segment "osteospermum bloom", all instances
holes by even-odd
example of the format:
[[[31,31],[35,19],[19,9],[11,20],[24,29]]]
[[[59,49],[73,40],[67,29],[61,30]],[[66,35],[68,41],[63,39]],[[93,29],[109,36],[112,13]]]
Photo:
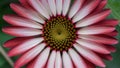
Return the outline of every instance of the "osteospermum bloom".
[[[27,68],[94,68],[97,66],[101,67],[105,67],[105,65],[103,61],[104,59],[108,60],[112,60],[112,55],[111,57],[110,53],[115,51],[115,47],[111,45],[118,43],[116,42],[119,42],[113,37],[117,35],[117,32],[115,31],[115,27],[118,23],[118,21],[113,19],[109,19],[105,18],[112,12],[108,9],[103,9],[107,2],[107,0],[76,0],[72,2],[70,1],[72,0],[19,0],[21,4],[17,4],[13,3],[9,6],[19,15],[6,15],[2,18],[6,21],[13,26],[6,27],[1,30],[6,33],[10,35],[15,36],[17,37],[5,42],[4,46],[12,49],[7,53],[10,57],[18,55],[20,55],[20,57],[15,63],[14,68],[19,68],[27,64]]]

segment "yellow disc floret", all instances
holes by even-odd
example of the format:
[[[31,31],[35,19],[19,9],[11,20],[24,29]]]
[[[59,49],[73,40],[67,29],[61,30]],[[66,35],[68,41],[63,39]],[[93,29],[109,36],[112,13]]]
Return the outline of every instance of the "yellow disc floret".
[[[44,26],[44,31],[43,29],[45,41],[47,44],[49,46],[53,49],[63,51],[63,50],[67,50],[71,47],[72,47],[73,44],[76,38],[76,29],[74,27],[73,23],[71,23],[71,21],[66,18],[61,16],[56,16],[58,17],[53,17],[52,19],[48,20]]]

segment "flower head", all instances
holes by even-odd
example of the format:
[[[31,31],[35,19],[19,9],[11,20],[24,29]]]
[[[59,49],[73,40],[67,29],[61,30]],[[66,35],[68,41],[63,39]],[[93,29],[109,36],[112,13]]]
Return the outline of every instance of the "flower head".
[[[118,41],[113,37],[117,35],[117,32],[115,31],[115,27],[118,23],[118,21],[113,19],[106,19],[106,17],[112,12],[108,9],[103,9],[107,2],[107,0],[74,0],[73,3],[69,0],[19,0],[21,4],[10,3],[10,7],[19,15],[4,15],[3,19],[13,26],[5,27],[1,30],[6,33],[13,36],[17,36],[14,38],[5,42],[4,46],[12,49],[7,53],[10,57],[18,55],[22,55],[21,56],[15,63],[15,64],[14,68],[19,68],[27,64],[27,68],[95,68],[96,66],[105,67],[103,60],[104,59],[108,60],[112,60],[112,55],[111,57],[110,53],[115,51],[115,47],[111,45],[116,44],[117,44]]]

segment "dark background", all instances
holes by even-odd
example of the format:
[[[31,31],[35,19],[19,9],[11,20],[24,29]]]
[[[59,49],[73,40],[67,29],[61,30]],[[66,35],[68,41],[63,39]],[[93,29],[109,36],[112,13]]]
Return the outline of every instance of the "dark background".
[[[0,0],[0,45],[4,50],[6,53],[8,50],[8,49],[3,47],[3,45],[2,47],[3,43],[9,39],[14,38],[12,36],[5,34],[1,31],[2,27],[6,26],[7,25],[8,25],[2,18],[4,14],[13,14],[14,12],[10,9],[9,4],[13,2],[18,2],[18,0]],[[105,61],[105,62],[107,66],[106,68],[120,68],[120,27],[120,23],[117,27],[116,25],[116,28],[119,33],[119,35],[116,37],[119,41],[119,43],[117,45],[113,45],[116,46],[117,50],[115,53],[112,53],[113,59],[112,61]],[[108,4],[107,4],[106,8],[110,8],[112,11],[111,15],[107,18],[114,18],[119,20],[120,22],[120,0],[108,0]],[[0,52],[0,68],[13,68],[11,66],[2,54]],[[10,59],[13,61],[14,62],[17,58],[18,57],[14,57]]]

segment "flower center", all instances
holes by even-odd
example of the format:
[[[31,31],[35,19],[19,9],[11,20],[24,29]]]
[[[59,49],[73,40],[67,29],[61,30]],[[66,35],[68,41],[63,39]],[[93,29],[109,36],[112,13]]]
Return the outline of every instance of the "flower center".
[[[77,35],[76,34],[76,29],[75,29],[73,24],[72,24],[70,20],[62,16],[56,16],[58,17],[53,17],[49,20],[47,20],[45,25],[44,26],[44,30],[43,30],[45,41],[47,44],[47,46],[50,46],[52,50],[53,49],[63,51],[63,50],[67,50],[72,47],[73,44],[75,40]]]

